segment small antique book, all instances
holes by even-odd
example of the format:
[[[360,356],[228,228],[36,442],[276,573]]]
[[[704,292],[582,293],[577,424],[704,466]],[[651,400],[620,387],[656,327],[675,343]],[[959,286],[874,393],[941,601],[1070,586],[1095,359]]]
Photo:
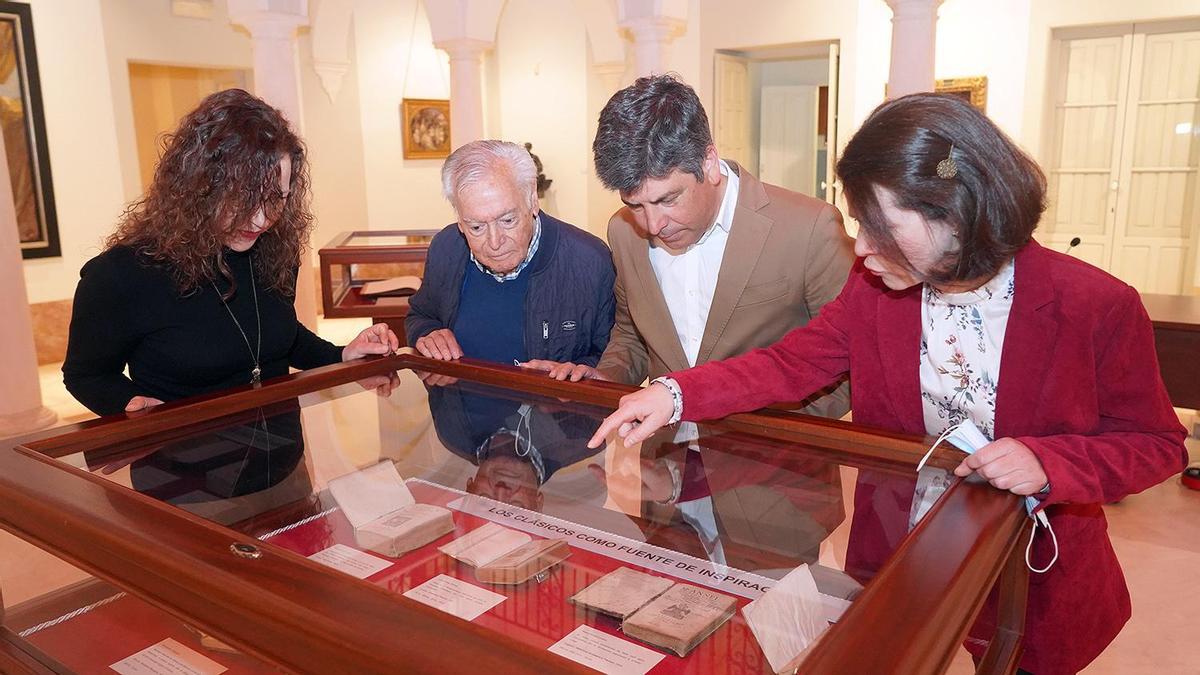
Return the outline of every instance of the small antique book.
[[[668,579],[647,574],[625,567],[621,567],[607,574],[574,595],[568,600],[572,603],[603,614],[623,620],[671,587],[674,582]]]
[[[363,284],[360,290],[360,295],[370,297],[408,296],[413,294],[421,287],[421,279],[415,276],[400,276],[384,280],[368,282]]]
[[[532,541],[481,566],[475,568],[475,576],[480,582],[503,585],[518,585],[545,572],[570,556],[570,549],[566,542],[562,540],[545,539]]]
[[[736,612],[736,598],[687,584],[676,584],[641,608],[623,622],[622,630],[626,636],[669,650],[683,657],[730,618]]]
[[[443,507],[417,503],[391,461],[385,460],[369,468],[333,479],[329,484],[330,492],[353,527],[358,547],[390,557],[396,557],[424,545],[453,530],[454,524],[451,512]]]
[[[439,551],[473,567],[483,567],[533,541],[530,535],[492,523],[486,524],[440,547]]]
[[[566,542],[561,540],[534,540],[530,535],[492,523],[486,524],[451,542],[439,547],[439,551],[475,568],[476,578],[481,582],[505,585],[515,585],[523,583],[556,565],[570,555],[570,549]]]

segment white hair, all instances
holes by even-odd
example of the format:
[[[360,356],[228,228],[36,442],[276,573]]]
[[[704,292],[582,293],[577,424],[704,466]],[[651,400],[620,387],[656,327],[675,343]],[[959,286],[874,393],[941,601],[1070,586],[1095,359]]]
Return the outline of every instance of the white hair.
[[[537,169],[529,151],[515,143],[498,140],[479,140],[465,144],[457,149],[446,159],[441,171],[443,196],[457,209],[457,196],[465,188],[480,181],[498,170],[507,171],[518,188],[526,192],[535,191],[537,182]]]

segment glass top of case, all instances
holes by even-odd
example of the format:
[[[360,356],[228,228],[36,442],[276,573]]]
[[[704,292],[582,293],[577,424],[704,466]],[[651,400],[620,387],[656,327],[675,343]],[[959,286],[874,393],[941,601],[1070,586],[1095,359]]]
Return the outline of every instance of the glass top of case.
[[[622,621],[573,597],[619,567],[714,592],[737,609],[683,657],[655,643],[632,640],[663,656],[651,672],[770,672],[743,610],[800,565],[807,567],[819,593],[822,621],[835,622],[951,481],[944,469],[926,468],[919,477],[912,469],[855,467],[810,448],[763,435],[687,423],[664,429],[641,445],[627,448],[615,437],[596,450],[586,444],[610,408],[475,381],[404,370],[329,387],[195,425],[59,457],[64,462],[178,508],[427,604],[439,584],[466,584],[495,595],[496,603],[470,620],[540,648],[549,648],[582,625],[624,640]],[[514,540],[501,553],[540,542],[556,553],[497,572],[481,557],[475,566],[442,550],[456,541],[467,549],[475,537],[499,533]],[[432,520],[397,539],[389,526],[428,515]],[[391,482],[403,484],[415,504],[441,508],[413,513]]]

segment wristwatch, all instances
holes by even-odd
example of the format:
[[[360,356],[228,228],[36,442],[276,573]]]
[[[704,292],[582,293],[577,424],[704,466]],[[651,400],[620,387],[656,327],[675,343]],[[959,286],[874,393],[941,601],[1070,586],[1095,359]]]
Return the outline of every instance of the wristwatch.
[[[678,384],[673,378],[667,377],[660,377],[651,381],[651,385],[656,384],[660,384],[667,388],[672,396],[673,412],[666,424],[675,424],[680,421],[682,414],[682,395],[681,390]]]

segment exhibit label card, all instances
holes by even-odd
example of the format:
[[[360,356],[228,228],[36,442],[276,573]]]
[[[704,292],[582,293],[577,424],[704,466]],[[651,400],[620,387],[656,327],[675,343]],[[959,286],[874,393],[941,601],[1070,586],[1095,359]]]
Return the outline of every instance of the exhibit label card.
[[[110,666],[111,669],[122,675],[215,675],[225,672],[227,668],[178,642],[172,638],[168,638]]]
[[[549,651],[575,662],[610,675],[643,675],[660,662],[665,655],[609,634],[586,625],[582,625],[548,648]]]
[[[364,579],[392,565],[391,561],[385,560],[342,544],[337,544],[307,557],[312,560],[343,572],[360,579]]]
[[[442,574],[404,593],[404,596],[468,621],[472,621],[485,612],[506,600],[506,596],[481,588],[455,578]]]

